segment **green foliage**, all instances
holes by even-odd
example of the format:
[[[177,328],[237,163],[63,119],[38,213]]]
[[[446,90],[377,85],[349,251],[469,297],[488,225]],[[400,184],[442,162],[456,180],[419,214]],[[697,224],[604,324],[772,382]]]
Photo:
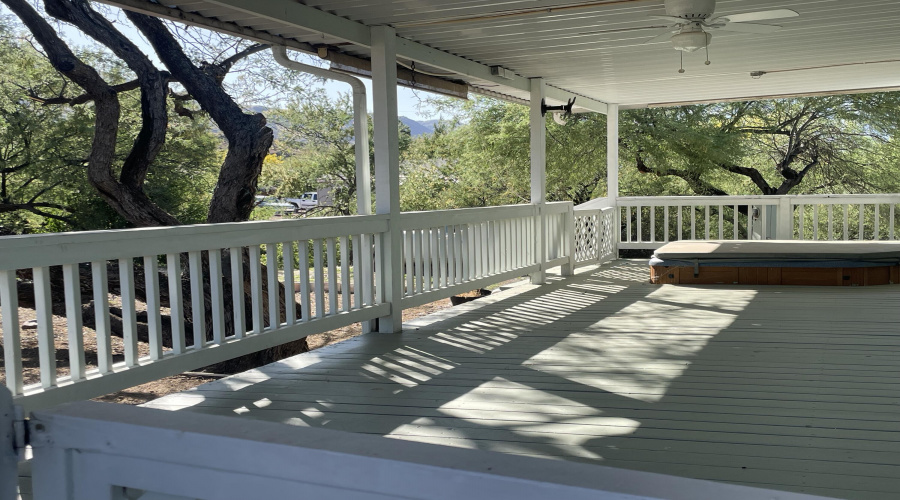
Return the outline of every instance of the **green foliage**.
[[[348,93],[332,100],[323,91],[292,97],[283,108],[269,110],[267,114],[277,130],[274,148],[278,156],[267,158],[259,184],[266,193],[282,197],[296,197],[305,192],[315,191],[323,187],[331,190],[333,206],[322,212],[343,215],[356,214],[356,167],[352,101]],[[400,124],[400,143],[401,155],[405,152],[410,142],[410,132],[408,127]],[[372,123],[368,120],[370,166],[374,166],[374,153]]]
[[[3,35],[0,39],[0,182],[0,203],[11,209],[0,213],[0,228],[13,233],[66,231],[76,229],[101,229],[127,227],[127,223],[101,199],[87,181],[86,166],[93,136],[93,105],[89,102],[71,105],[44,103],[44,99],[73,98],[81,94],[81,89],[67,83],[32,46],[8,22],[2,27]],[[208,120],[203,115],[191,120],[171,112],[166,145],[148,173],[145,190],[152,200],[184,223],[204,222],[221,155],[219,139],[213,134]],[[120,165],[140,127],[140,107],[138,90],[122,94],[122,115],[117,147],[120,157],[116,164]],[[129,80],[133,76],[120,61],[101,51],[82,49],[78,55],[98,69],[103,77],[114,84]],[[35,209],[28,209],[29,204],[43,204]]]

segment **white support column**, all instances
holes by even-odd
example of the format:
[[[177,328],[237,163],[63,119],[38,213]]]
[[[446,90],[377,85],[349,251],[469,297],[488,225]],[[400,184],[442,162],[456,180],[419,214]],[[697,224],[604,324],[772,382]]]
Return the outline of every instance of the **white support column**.
[[[532,78],[530,93],[530,144],[531,172],[531,203],[537,206],[537,225],[535,229],[536,261],[541,266],[539,270],[531,275],[532,284],[541,284],[545,282],[545,272],[547,237],[546,224],[543,213],[543,208],[546,198],[546,123],[541,111],[541,102],[545,95],[545,86],[542,78]]]
[[[619,115],[618,104],[608,104],[607,125],[607,182],[608,188],[607,193],[611,206],[617,206],[617,199],[619,195]]]
[[[608,104],[607,110],[607,196],[609,205],[614,208],[615,212],[612,231],[613,254],[614,258],[618,258],[618,244],[620,237],[620,211],[618,207],[617,200],[619,196],[619,108],[618,104]]]
[[[379,331],[387,333],[401,332],[402,320],[400,302],[402,295],[402,264],[401,260],[402,234],[398,227],[400,211],[399,184],[399,139],[397,95],[396,35],[393,28],[386,26],[375,26],[371,28],[372,48],[372,63],[374,142],[376,198],[376,214],[389,214],[389,232],[382,235],[382,275],[378,277],[377,286],[381,287],[383,300],[391,305],[391,315],[379,318]]]

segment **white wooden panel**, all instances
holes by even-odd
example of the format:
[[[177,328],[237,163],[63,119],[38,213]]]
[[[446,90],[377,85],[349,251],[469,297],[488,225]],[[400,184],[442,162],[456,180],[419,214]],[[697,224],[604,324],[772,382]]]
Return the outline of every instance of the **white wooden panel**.
[[[70,376],[73,381],[77,381],[83,379],[85,375],[85,357],[82,320],[81,293],[79,267],[76,263],[63,265],[64,290],[66,309]]]
[[[297,315],[295,293],[295,285],[294,244],[290,241],[286,241],[282,243],[282,257],[284,269],[285,305],[285,313],[287,325],[292,325],[296,323]]]
[[[323,248],[323,244],[322,240],[314,240],[313,245],[314,281],[316,318],[323,318],[325,314],[324,275]]]
[[[243,248],[237,247],[231,247],[229,251],[231,268],[232,296],[234,324],[234,338],[243,338],[246,334],[246,326],[244,282]]]
[[[328,263],[328,269],[329,305],[328,314],[332,315],[337,313],[338,309],[337,290],[338,286],[337,273],[337,255],[335,238],[328,238],[327,241]]]
[[[0,270],[0,316],[2,316],[3,340],[4,352],[4,374],[6,378],[6,387],[15,395],[21,394],[23,386],[21,346],[18,310],[18,295],[15,270]]]
[[[167,254],[167,277],[169,294],[172,342],[173,344],[172,349],[174,354],[181,354],[185,351],[186,345],[184,323],[181,254]],[[202,276],[199,278],[200,284],[197,294],[202,299],[203,295]],[[201,307],[200,315],[205,317],[205,312]],[[189,266],[193,268],[190,255],[189,256]],[[194,287],[192,282],[192,300],[194,295]]]
[[[159,278],[159,269],[157,261],[157,256],[144,256],[144,273],[146,297],[147,315],[147,321],[149,340],[150,358],[155,361],[161,359],[163,355],[161,313]]]
[[[350,269],[349,262],[350,262],[351,250],[348,236],[341,236],[339,241],[341,256],[340,262],[341,270],[341,309],[348,312],[351,308],[351,301]]]
[[[98,370],[102,374],[108,373],[112,368],[111,334],[110,322],[107,265],[107,261],[96,261],[91,262],[93,297],[95,317],[95,327]]]
[[[277,243],[266,243],[266,267],[268,302],[269,318],[269,329],[276,329],[281,323],[280,319],[281,309],[281,297],[279,292],[278,267],[278,254]]]
[[[48,388],[56,385],[56,351],[55,347],[50,284],[49,268],[48,267],[33,268],[33,277],[35,300],[35,310],[37,322],[38,354],[40,369],[41,387]]]
[[[210,283],[211,283],[210,305],[212,312],[213,342],[217,345],[223,342],[225,335],[225,316],[223,280],[222,263],[222,252],[218,250],[208,250]],[[195,338],[194,348],[198,349],[202,348],[206,341],[205,332],[197,327],[195,322],[193,331]]]
[[[193,343],[192,349],[202,349],[205,343],[206,318],[204,281],[202,251],[195,251],[188,254],[189,273],[191,296],[191,316]],[[208,254],[210,261],[210,268],[214,265],[212,261],[214,258],[220,266],[219,257],[211,250]],[[210,273],[211,296],[216,286],[216,282],[213,277],[211,268]],[[169,274],[170,295],[173,287],[173,275]],[[179,287],[179,308],[181,301],[181,293]],[[213,309],[213,316],[218,313]],[[176,354],[180,352],[176,346]],[[211,309],[216,306],[211,303]],[[183,326],[181,335],[184,335]]]
[[[310,305],[309,254],[309,242],[305,240],[298,242],[299,266],[299,279],[301,299],[301,322],[305,322],[310,321],[312,317],[312,313]]]
[[[261,263],[261,249],[259,244],[248,246],[248,251],[250,278],[251,309],[250,314],[252,319],[253,331],[248,333],[259,334],[263,332],[264,326],[263,289]]]
[[[138,356],[137,347],[137,326],[135,304],[134,271],[133,259],[119,259],[118,263],[120,283],[120,293],[122,305],[123,339],[125,363],[129,368],[136,365]]]

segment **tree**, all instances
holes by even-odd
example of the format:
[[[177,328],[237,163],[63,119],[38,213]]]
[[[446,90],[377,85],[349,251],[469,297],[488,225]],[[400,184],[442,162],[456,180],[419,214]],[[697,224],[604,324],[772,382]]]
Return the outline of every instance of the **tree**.
[[[297,196],[301,193],[325,188],[331,191],[332,206],[323,208],[321,212],[339,215],[350,215],[356,213],[356,169],[353,107],[349,94],[342,94],[332,100],[323,91],[291,97],[284,106],[271,110],[270,115],[278,132],[275,147],[278,156],[265,163],[261,184],[278,196]],[[407,125],[400,123],[400,151],[403,156],[410,143],[410,131]],[[374,148],[372,142],[372,123],[367,114],[370,166],[374,165]]]
[[[883,167],[881,157],[890,153],[900,111],[900,93],[873,93],[854,95],[787,99],[661,109],[625,111],[621,144],[627,152],[623,157],[633,159],[633,165],[640,173],[680,178],[693,193],[703,195],[745,194],[781,195],[793,192],[870,192],[886,188],[867,176],[875,166]]]
[[[262,163],[272,143],[273,134],[261,113],[245,113],[223,87],[226,74],[241,61],[265,49],[266,45],[238,42],[215,61],[193,61],[171,30],[159,19],[132,12],[125,12],[125,16],[148,41],[167,70],[160,70],[139,47],[85,0],[44,0],[46,14],[76,27],[122,61],[133,77],[120,84],[111,82],[67,45],[48,22],[26,0],[2,0],[22,21],[55,70],[80,88],[83,94],[73,98],[62,96],[59,101],[43,100],[63,104],[85,104],[90,106],[93,119],[93,136],[84,158],[88,182],[108,205],[132,225],[140,227],[176,225],[182,222],[150,197],[147,185],[169,133],[169,106],[180,114],[196,114],[184,104],[195,101],[217,126],[228,145],[220,166],[206,216],[207,223],[246,221],[252,210]],[[118,163],[122,120],[122,98],[134,88],[140,91],[140,123],[122,161]],[[290,346],[262,353],[253,364],[265,362],[282,353],[305,349],[305,341]]]
[[[96,195],[83,172],[93,133],[90,104],[56,104],[77,98],[81,94],[54,70],[42,55],[6,26],[0,26],[4,34],[0,42],[0,117],[0,139],[3,145],[0,149],[0,224],[7,233],[14,233],[126,227],[127,223]],[[215,178],[218,142],[205,119],[187,119],[170,110],[168,140],[161,150],[146,184],[152,200],[184,222],[195,223],[203,221]],[[133,91],[123,93],[121,132],[118,137],[117,152],[128,147],[127,141],[136,134],[140,119],[139,99]],[[119,61],[100,52],[83,50],[78,54],[115,84],[124,83],[128,71]],[[120,153],[116,162],[125,161]]]

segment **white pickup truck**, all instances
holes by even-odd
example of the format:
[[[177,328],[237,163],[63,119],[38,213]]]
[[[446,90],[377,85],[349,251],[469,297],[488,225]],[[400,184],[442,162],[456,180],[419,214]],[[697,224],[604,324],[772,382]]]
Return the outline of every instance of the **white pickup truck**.
[[[295,207],[295,210],[306,211],[319,206],[319,193],[315,192],[308,192],[303,194],[298,198],[294,198],[288,197],[284,198],[285,201],[291,204]]]

